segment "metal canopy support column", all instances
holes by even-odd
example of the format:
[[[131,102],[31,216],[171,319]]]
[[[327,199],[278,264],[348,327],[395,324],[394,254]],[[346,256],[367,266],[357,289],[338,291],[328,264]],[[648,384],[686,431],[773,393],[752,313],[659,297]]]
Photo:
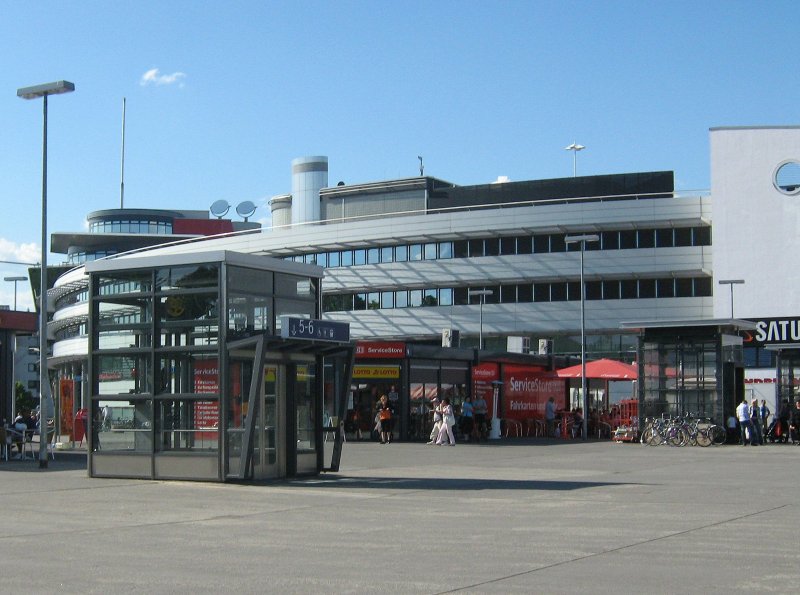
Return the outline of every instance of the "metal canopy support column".
[[[347,410],[347,406],[348,394],[350,387],[355,356],[355,348],[351,343],[343,351],[343,358],[344,363],[339,380],[339,401],[337,413],[338,419],[338,424],[335,435],[330,467],[322,469],[325,471],[338,472],[340,465],[344,435],[344,421]]]
[[[227,348],[232,349],[250,347],[254,345],[255,349],[248,401],[248,410],[245,422],[245,429],[241,447],[238,479],[245,479],[251,474],[256,420],[259,414],[260,393],[263,382],[264,360],[264,335],[262,335],[228,343]]]

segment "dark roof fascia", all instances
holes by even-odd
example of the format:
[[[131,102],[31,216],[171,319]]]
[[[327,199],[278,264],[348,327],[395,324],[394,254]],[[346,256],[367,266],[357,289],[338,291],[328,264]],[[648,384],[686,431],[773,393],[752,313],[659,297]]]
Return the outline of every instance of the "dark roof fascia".
[[[157,209],[129,208],[123,208],[121,209],[107,209],[90,212],[87,216],[87,221],[99,220],[113,218],[120,218],[143,217],[162,220],[170,220],[178,218],[201,219],[209,219],[209,212],[206,210],[179,210]]]
[[[718,330],[729,329],[737,331],[742,330],[755,330],[757,325],[752,321],[740,319],[730,319],[723,318],[721,319],[668,320],[635,321],[623,322],[620,323],[621,328],[636,330],[679,328],[699,329],[716,327]]]
[[[310,278],[321,279],[324,274],[324,268],[320,266],[293,262],[261,255],[248,254],[225,250],[174,254],[162,254],[147,256],[147,252],[140,252],[133,256],[110,257],[86,263],[84,270],[88,273],[107,272],[209,263],[223,263],[261,270],[292,274]]]

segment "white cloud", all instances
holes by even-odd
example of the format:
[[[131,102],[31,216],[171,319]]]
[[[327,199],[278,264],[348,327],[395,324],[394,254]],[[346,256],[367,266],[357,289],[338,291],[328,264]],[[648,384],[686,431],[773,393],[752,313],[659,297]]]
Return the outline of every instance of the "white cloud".
[[[34,243],[17,244],[4,238],[0,238],[0,260],[29,263],[38,263],[41,259],[41,251],[38,245]]]
[[[0,260],[5,261],[33,263],[39,263],[41,256],[39,246],[33,243],[17,244],[4,238],[0,238]],[[29,281],[17,282],[17,309],[21,311],[33,311],[33,304]],[[0,287],[0,304],[13,306],[15,297],[14,292],[14,282],[1,282]],[[15,266],[5,263],[0,263],[0,280],[7,276],[27,276],[28,271],[26,266]]]
[[[159,68],[153,68],[143,74],[140,80],[140,85],[143,86],[154,85],[158,86],[167,85],[178,84],[179,87],[184,87],[183,80],[186,76],[186,74],[181,72],[175,72],[171,74],[160,74]]]

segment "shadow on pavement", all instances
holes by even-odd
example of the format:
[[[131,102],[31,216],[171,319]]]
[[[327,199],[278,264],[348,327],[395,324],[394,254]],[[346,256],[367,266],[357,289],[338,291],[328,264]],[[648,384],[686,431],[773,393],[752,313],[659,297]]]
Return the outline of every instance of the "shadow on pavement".
[[[38,458],[35,460],[28,459],[22,460],[13,459],[0,461],[0,473],[10,472],[17,473],[24,473],[37,472],[87,470],[87,453],[79,451],[56,451],[55,459],[49,458],[47,469],[40,469]]]
[[[538,480],[514,480],[459,478],[357,477],[337,476],[335,477],[317,477],[305,479],[295,479],[285,482],[289,486],[302,487],[317,486],[347,488],[367,488],[421,490],[510,490],[567,491],[597,487],[631,485],[643,485],[626,483],[554,480],[550,481]]]

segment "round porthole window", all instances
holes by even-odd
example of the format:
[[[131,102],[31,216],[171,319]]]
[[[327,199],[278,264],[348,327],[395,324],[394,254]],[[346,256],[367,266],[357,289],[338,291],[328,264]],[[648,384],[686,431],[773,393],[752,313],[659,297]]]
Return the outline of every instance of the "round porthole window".
[[[800,162],[792,160],[787,160],[778,165],[775,171],[773,179],[773,183],[776,189],[780,192],[789,195],[795,195],[800,194]]]

